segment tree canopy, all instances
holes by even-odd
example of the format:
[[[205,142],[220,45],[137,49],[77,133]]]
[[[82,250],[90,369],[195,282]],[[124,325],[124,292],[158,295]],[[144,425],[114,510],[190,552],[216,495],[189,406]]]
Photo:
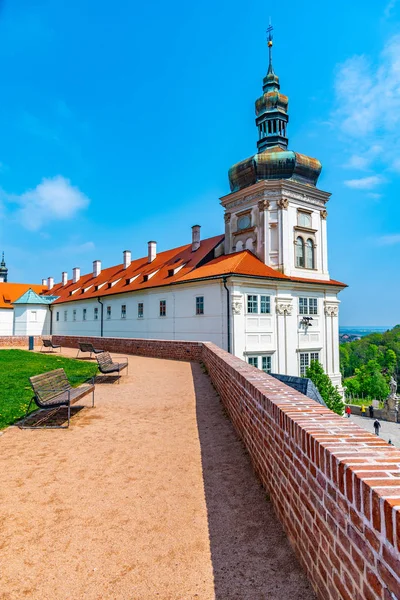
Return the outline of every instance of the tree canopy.
[[[344,409],[344,405],[342,397],[337,388],[332,384],[331,380],[327,374],[325,374],[323,367],[318,361],[312,361],[306,372],[306,377],[312,380],[326,404],[330,409],[340,415],[343,415]]]

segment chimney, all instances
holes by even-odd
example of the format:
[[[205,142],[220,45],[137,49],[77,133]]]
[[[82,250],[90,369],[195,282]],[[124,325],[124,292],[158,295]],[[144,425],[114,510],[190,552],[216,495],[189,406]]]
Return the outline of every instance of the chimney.
[[[62,285],[64,286],[66,285],[68,280],[68,276],[67,272],[62,272]]]
[[[79,281],[80,277],[80,268],[77,267],[73,269],[73,283],[77,283]]]
[[[97,277],[100,275],[101,271],[101,261],[97,260],[93,261],[93,277]]]
[[[195,225],[193,226],[192,227],[192,252],[193,252],[199,249],[200,245],[200,225]]]
[[[126,269],[130,266],[131,262],[131,251],[127,250],[126,249],[123,253],[123,259],[124,269]]]
[[[47,286],[47,281],[46,279],[42,279],[42,285],[43,287]]]
[[[149,263],[153,262],[156,257],[157,254],[156,249],[156,242],[154,241],[149,241],[148,244],[148,261]]]
[[[52,277],[48,277],[47,284],[48,290],[51,290],[54,286],[54,278]]]

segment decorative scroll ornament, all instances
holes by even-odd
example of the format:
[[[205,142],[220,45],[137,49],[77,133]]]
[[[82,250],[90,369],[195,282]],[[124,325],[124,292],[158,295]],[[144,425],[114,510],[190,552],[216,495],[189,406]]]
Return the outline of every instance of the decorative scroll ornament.
[[[292,303],[278,303],[276,309],[278,314],[281,315],[291,315],[292,313],[293,307]]]
[[[224,215],[224,219],[225,223],[229,223],[231,218],[231,213],[227,212]]]
[[[337,317],[338,315],[339,310],[337,305],[325,305],[325,315],[328,316],[333,317]]]
[[[326,211],[325,209],[320,211],[321,217],[324,221],[327,218],[328,214],[327,209]]]
[[[265,199],[258,201],[258,207],[260,212],[262,212],[269,209],[270,205],[270,204],[269,200]]]
[[[281,198],[281,199],[277,201],[277,206],[282,209],[288,209],[289,203],[289,201],[290,200]]]
[[[243,304],[242,303],[242,296],[240,295],[233,295],[232,298],[232,311],[233,315],[240,315],[241,313]]]

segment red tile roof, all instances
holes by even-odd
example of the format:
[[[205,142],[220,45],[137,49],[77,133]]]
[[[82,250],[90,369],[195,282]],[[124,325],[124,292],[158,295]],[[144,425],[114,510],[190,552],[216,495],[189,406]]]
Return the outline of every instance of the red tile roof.
[[[64,287],[61,283],[57,284],[47,293],[59,297],[55,304],[60,303],[147,289],[152,288],[228,275],[243,275],[277,280],[298,281],[308,283],[315,283],[345,287],[345,284],[333,280],[327,281],[291,278],[266,265],[248,250],[213,258],[215,248],[224,240],[224,235],[202,240],[199,249],[193,253],[191,244],[158,253],[155,259],[149,264],[147,257],[134,260],[126,270],[121,264],[101,270],[100,276],[94,277],[92,273],[81,276],[77,283],[73,283],[71,278]]]
[[[40,285],[31,284],[9,283],[0,282],[0,309],[13,309],[13,302],[19,298],[27,291],[31,289],[37,293],[37,294],[41,294],[47,291],[47,287]]]

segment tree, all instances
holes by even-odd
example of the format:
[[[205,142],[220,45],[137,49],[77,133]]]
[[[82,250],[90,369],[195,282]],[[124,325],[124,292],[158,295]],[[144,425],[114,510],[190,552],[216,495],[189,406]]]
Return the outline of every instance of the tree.
[[[312,361],[306,372],[306,377],[312,380],[326,404],[331,410],[340,415],[343,415],[344,409],[344,403],[342,397],[337,388],[333,384],[321,365],[318,361]]]

